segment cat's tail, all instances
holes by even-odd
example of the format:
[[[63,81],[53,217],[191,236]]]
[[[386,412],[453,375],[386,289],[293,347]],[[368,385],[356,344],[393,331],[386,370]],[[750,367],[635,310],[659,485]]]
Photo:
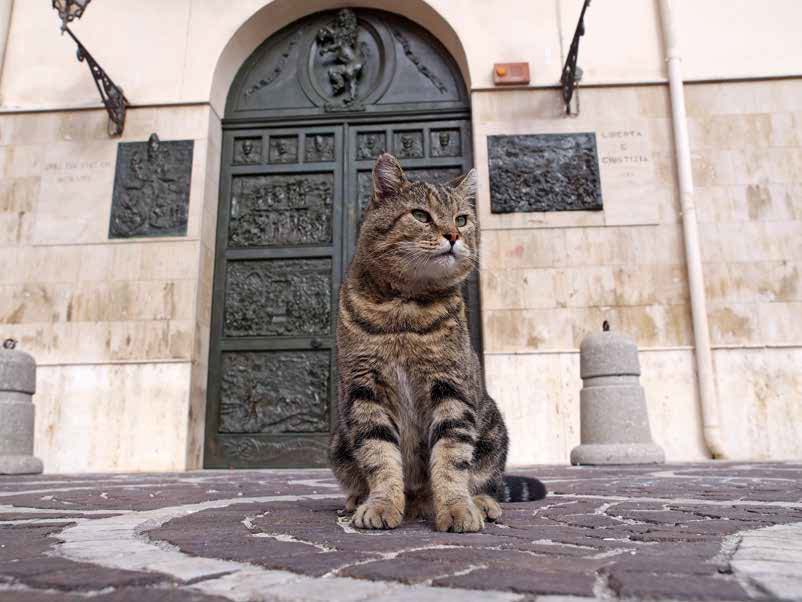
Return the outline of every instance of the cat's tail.
[[[511,475],[504,475],[500,501],[505,502],[523,502],[539,500],[545,498],[547,493],[545,486],[541,481],[535,478]]]

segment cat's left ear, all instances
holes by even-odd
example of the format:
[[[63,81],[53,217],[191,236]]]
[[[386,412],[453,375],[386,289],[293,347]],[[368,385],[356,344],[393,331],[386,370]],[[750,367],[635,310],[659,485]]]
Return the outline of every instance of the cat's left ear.
[[[397,194],[407,181],[400,164],[396,158],[388,153],[382,153],[377,159],[373,169],[373,180],[374,200],[381,202],[386,199]]]
[[[468,173],[449,182],[449,184],[455,191],[472,204],[475,204],[475,199],[477,191],[477,172],[475,168],[469,171]]]

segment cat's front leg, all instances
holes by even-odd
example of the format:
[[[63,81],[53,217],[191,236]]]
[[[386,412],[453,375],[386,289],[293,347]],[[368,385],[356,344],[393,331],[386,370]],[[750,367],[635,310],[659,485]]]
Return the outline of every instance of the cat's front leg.
[[[476,416],[468,397],[456,383],[438,379],[431,387],[432,421],[429,434],[431,487],[434,501],[435,525],[439,531],[472,532],[481,530],[484,525],[482,512],[475,504],[469,490],[470,470],[476,439]]]
[[[402,458],[399,443],[400,439],[397,426],[375,388],[370,386],[351,386],[348,394],[349,422],[355,458],[368,484],[369,492],[367,499],[357,507],[352,522],[355,527],[367,529],[385,529],[397,527],[401,522],[405,507]]]

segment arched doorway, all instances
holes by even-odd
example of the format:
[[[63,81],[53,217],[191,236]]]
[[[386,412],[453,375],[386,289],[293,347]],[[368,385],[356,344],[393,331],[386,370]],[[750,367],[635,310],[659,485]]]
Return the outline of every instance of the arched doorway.
[[[311,15],[286,27],[266,40],[241,67],[229,91],[223,123],[221,183],[216,250],[206,423],[205,467],[324,466],[336,402],[334,352],[337,291],[354,249],[362,211],[369,201],[371,167],[376,156],[386,149],[398,157],[411,179],[445,182],[472,167],[469,98],[457,66],[439,42],[413,22],[393,14],[373,10],[343,9]],[[474,345],[481,350],[477,282],[466,287]]]

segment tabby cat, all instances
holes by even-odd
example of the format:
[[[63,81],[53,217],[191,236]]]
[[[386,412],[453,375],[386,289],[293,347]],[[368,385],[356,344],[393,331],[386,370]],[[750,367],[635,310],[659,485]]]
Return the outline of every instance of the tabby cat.
[[[347,495],[346,510],[353,513],[352,525],[362,529],[397,528],[405,514],[408,518],[432,518],[439,531],[474,532],[502,515],[498,501],[524,501],[544,498],[546,489],[537,479],[503,476],[509,440],[503,419],[496,405],[485,391],[479,359],[471,348],[461,285],[478,264],[479,232],[473,206],[476,184],[475,170],[447,186],[408,181],[395,157],[385,153],[378,158],[373,170],[373,195],[362,222],[356,253],[340,292],[337,334],[337,362],[339,374],[338,422],[330,448],[332,467]]]

